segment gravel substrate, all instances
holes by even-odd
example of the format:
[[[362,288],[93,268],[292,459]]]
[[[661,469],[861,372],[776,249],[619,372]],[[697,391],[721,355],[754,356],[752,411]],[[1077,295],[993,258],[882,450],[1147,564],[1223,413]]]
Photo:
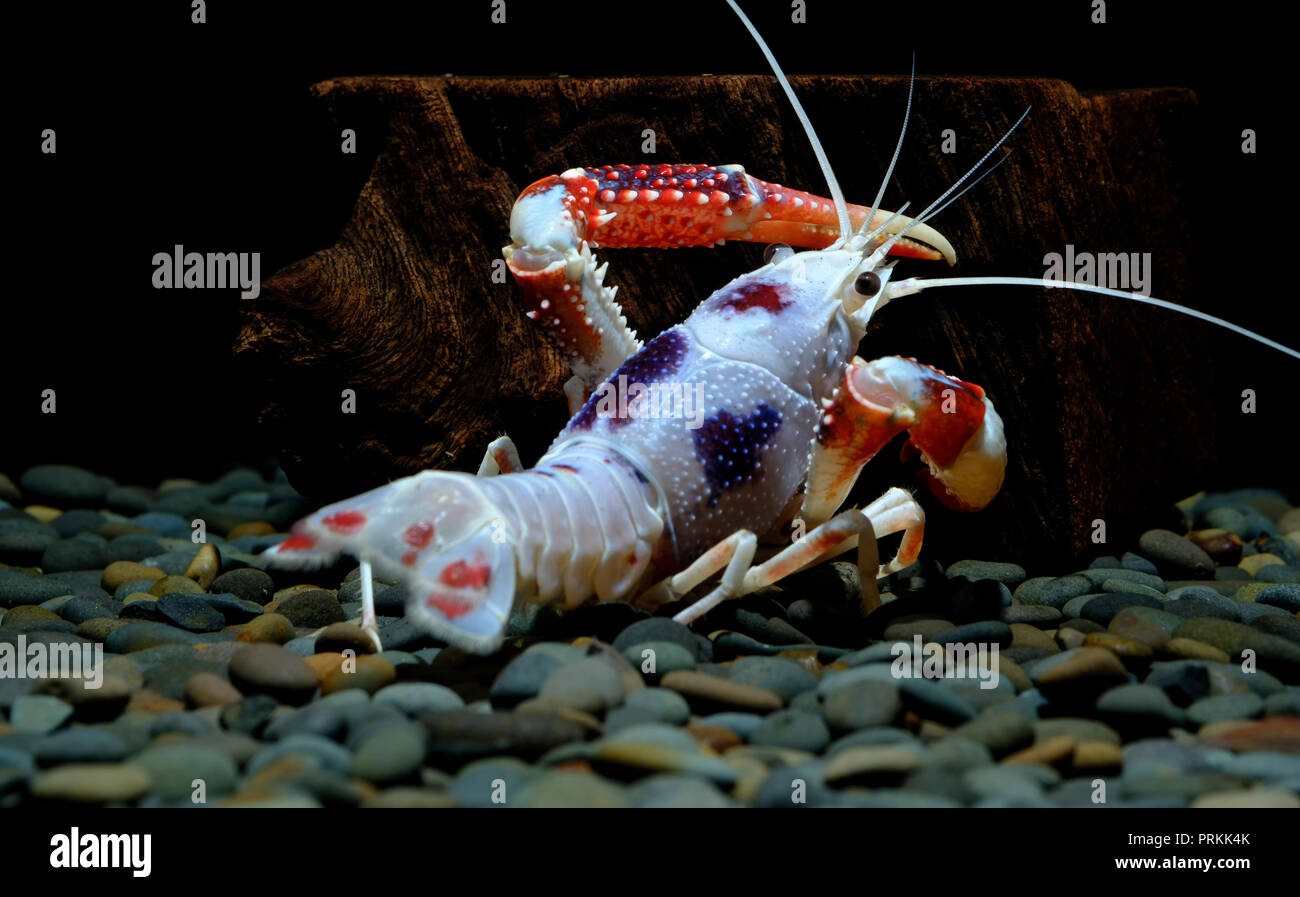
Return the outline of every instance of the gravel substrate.
[[[0,481],[0,806],[70,803],[143,806],[1161,806],[1300,806],[1300,509],[1265,489],[1199,495],[1180,504],[1188,532],[1149,531],[1123,555],[1097,557],[1087,569],[1046,576],[1012,563],[960,559],[944,569],[931,557],[881,583],[886,604],[867,620],[858,613],[856,571],[848,562],[831,562],[712,613],[690,629],[621,604],[593,605],[565,615],[544,607],[516,616],[506,648],[486,658],[441,645],[400,618],[405,597],[400,587],[377,582],[382,653],[348,620],[359,615],[359,585],[351,562],[315,574],[263,572],[252,564],[309,506],[280,475],[237,468],[212,484],[173,479],[153,488],[122,486],[88,471],[48,464]],[[997,650],[997,684],[956,677],[951,666],[901,677],[895,646],[959,644]],[[32,670],[30,657],[72,652],[103,650],[100,687]],[[206,542],[192,539],[194,518],[205,522]]]

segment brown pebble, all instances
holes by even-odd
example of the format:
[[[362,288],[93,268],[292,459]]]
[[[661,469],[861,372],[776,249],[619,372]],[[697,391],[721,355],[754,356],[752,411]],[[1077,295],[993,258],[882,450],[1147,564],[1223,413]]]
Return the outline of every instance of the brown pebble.
[[[149,688],[143,688],[133,693],[126,707],[126,712],[140,712],[152,714],[162,714],[185,710],[185,704],[181,701],[169,698]]]
[[[1073,752],[1072,763],[1075,770],[1082,772],[1088,771],[1115,770],[1122,768],[1123,762],[1123,755],[1122,748],[1118,745],[1103,741],[1085,741],[1077,744]]]
[[[216,546],[209,543],[201,546],[196,553],[184,572],[183,576],[192,580],[200,586],[201,590],[206,591],[221,571],[221,559],[220,554]]]
[[[1300,797],[1286,789],[1256,784],[1253,788],[1205,793],[1197,797],[1191,804],[1191,808],[1228,808],[1232,809],[1283,808],[1300,809]]]
[[[237,642],[284,644],[296,637],[296,632],[292,623],[282,615],[274,613],[264,613],[254,618],[244,625],[236,639]]]
[[[387,659],[371,655],[360,655],[346,664],[338,664],[324,676],[321,682],[322,695],[328,695],[349,688],[359,688],[371,694],[396,680],[396,669]]]
[[[209,671],[193,674],[186,682],[186,696],[195,707],[219,706],[239,700],[244,696],[225,678]]]
[[[221,641],[195,645],[194,659],[201,661],[211,661],[219,663],[229,663],[235,653],[245,645],[234,641]]]
[[[1257,574],[1259,570],[1267,566],[1278,565],[1284,565],[1285,561],[1279,556],[1267,552],[1254,555],[1243,557],[1237,566],[1249,572],[1252,576]]]
[[[1012,633],[1012,647],[1034,647],[1041,648],[1053,654],[1058,653],[1060,650],[1050,635],[1038,627],[1023,623],[1012,623],[1009,627]]]
[[[1213,528],[1189,532],[1185,538],[1197,545],[1219,565],[1234,566],[1238,564],[1242,555],[1242,541],[1236,534],[1224,529]]]
[[[273,790],[275,786],[300,774],[316,765],[309,756],[301,754],[286,754],[269,761],[250,777],[246,785],[247,791],[266,791]]]
[[[0,500],[6,501],[12,504],[18,504],[21,499],[21,492],[11,478],[0,471]]]
[[[1206,743],[1213,747],[1219,747],[1238,752],[1249,751],[1271,751],[1300,755],[1300,716],[1273,716],[1257,722],[1246,722],[1206,737],[1205,728],[1218,724],[1208,724],[1199,734]]]
[[[781,698],[772,691],[693,671],[680,670],[667,673],[660,681],[660,686],[679,692],[692,703],[711,704],[761,711],[777,710],[784,706]]]
[[[723,726],[707,725],[687,725],[686,730],[700,744],[720,753],[744,743],[742,738],[733,730]]]
[[[904,728],[915,733],[924,742],[928,744],[946,737],[952,733],[952,728],[930,720],[920,720],[915,713],[909,711],[904,715],[905,723]]]
[[[1117,684],[1127,681],[1128,675],[1122,664],[1114,653],[1106,649],[1086,646],[1079,649],[1078,653],[1064,661],[1048,669],[1038,677],[1037,683],[1039,687],[1083,679],[1095,680],[1099,682],[1114,680]]]
[[[64,800],[85,803],[122,803],[134,801],[148,792],[151,784],[150,775],[142,768],[123,763],[64,764],[38,775],[32,782],[31,792],[34,797],[51,800]]]
[[[48,524],[63,514],[61,510],[47,506],[39,505],[28,505],[23,510],[29,515],[36,519],[41,523]]]
[[[997,668],[1000,675],[1005,676],[1012,682],[1018,693],[1032,689],[1034,685],[1029,677],[1017,663],[1009,658],[998,655]]]
[[[192,594],[203,593],[203,589],[197,582],[185,576],[166,576],[158,581],[149,589],[149,594],[158,597],[173,593]]]
[[[514,713],[527,713],[553,715],[575,722],[591,733],[598,735],[603,734],[603,725],[597,717],[580,709],[563,705],[550,698],[535,697],[522,702],[514,708]]]
[[[917,767],[920,763],[916,753],[896,745],[849,747],[840,751],[826,763],[823,776],[828,783],[849,779],[859,780],[868,778],[874,781],[900,778]]]
[[[150,528],[136,525],[125,521],[113,520],[106,520],[99,528],[99,534],[110,541],[123,535],[138,535],[157,536],[157,532]]]
[[[1197,738],[1201,740],[1208,740],[1213,739],[1242,727],[1249,725],[1253,721],[1246,719],[1231,719],[1229,720],[1219,720],[1207,723],[1201,726],[1197,733]]]
[[[99,642],[105,641],[110,634],[117,629],[134,621],[130,619],[122,619],[111,617],[99,617],[86,620],[79,624],[76,630],[77,635]]]
[[[61,619],[58,614],[37,605],[18,605],[4,613],[4,620],[8,625],[19,621],[54,620]]]
[[[1125,611],[1121,611],[1114,616],[1108,626],[1108,632],[1138,641],[1158,651],[1168,643],[1171,633],[1157,624]]]
[[[111,594],[125,582],[135,579],[159,580],[165,578],[166,573],[159,568],[130,561],[115,561],[105,568],[101,577],[101,587]]]
[[[1154,652],[1151,647],[1137,640],[1112,633],[1091,633],[1086,636],[1084,642],[1085,646],[1099,647],[1110,651],[1125,661],[1149,661]]]
[[[375,654],[375,645],[368,633],[359,626],[346,622],[332,624],[326,627],[315,637],[315,653],[341,652],[349,648],[358,654]]]
[[[234,540],[246,536],[257,536],[268,535],[277,531],[270,523],[263,521],[250,521],[236,525],[226,535],[227,540]]]
[[[48,693],[60,698],[74,706],[76,719],[86,722],[98,722],[116,718],[127,704],[134,689],[140,687],[143,676],[136,670],[124,669],[122,665],[113,666],[113,660],[129,661],[128,657],[105,660],[103,676],[98,688],[90,688],[94,680],[81,678],[67,677],[43,680],[35,683],[32,689],[33,693]]]
[[[287,598],[300,592],[318,590],[320,586],[309,584],[299,584],[282,589],[275,592],[271,600],[265,605],[265,609],[269,611],[275,611],[278,607]]]
[[[1087,634],[1072,628],[1064,628],[1056,630],[1055,639],[1063,649],[1067,650],[1075,648],[1082,647]]]
[[[791,659],[819,677],[823,674],[823,665],[818,661],[819,651],[815,648],[796,648],[780,651],[777,656]]]
[[[1002,763],[1008,765],[1040,765],[1054,767],[1060,765],[1073,756],[1077,742],[1072,736],[1062,735],[1043,740],[1029,747],[1011,754],[1003,759]]]
[[[319,684],[323,683],[328,673],[341,669],[344,658],[342,652],[318,652],[303,658],[304,662],[312,669]]]
[[[1164,649],[1164,653],[1183,659],[1211,661],[1221,663],[1228,663],[1230,659],[1228,654],[1217,647],[1186,637],[1177,637],[1169,640]]]
[[[276,697],[281,703],[298,706],[310,700],[319,686],[312,668],[297,654],[278,645],[254,643],[242,645],[232,656],[229,666],[229,676],[233,685],[246,695],[265,693]]]

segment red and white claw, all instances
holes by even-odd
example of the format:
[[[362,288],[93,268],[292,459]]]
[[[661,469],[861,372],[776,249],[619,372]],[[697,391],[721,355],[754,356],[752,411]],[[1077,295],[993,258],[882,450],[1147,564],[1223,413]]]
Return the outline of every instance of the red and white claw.
[[[898,433],[907,430],[909,438],[904,450],[918,453],[928,466],[924,481],[932,493],[953,510],[974,511],[985,507],[1000,491],[1006,468],[1006,446],[1001,419],[979,386],[953,378],[938,369],[909,358],[889,357],[869,362],[857,357],[846,367],[842,383],[825,405],[812,461],[803,513],[812,522],[828,518],[845,499],[862,467]]]
[[[596,266],[592,247],[657,247],[712,246],[730,240],[785,244],[805,248],[826,248],[841,236],[832,200],[754,178],[739,165],[710,166],[655,163],[572,169],[536,182],[522,192],[511,213],[511,245],[502,251],[524,295],[526,314],[540,323],[589,391],[641,347],[614,297],[615,289],[603,286],[606,265]],[[955,251],[945,238],[927,225],[916,225],[889,250],[895,256],[955,262]],[[913,220],[878,209],[872,219],[872,228],[887,224],[884,235],[896,235]],[[849,205],[853,227],[861,227],[871,209]]]

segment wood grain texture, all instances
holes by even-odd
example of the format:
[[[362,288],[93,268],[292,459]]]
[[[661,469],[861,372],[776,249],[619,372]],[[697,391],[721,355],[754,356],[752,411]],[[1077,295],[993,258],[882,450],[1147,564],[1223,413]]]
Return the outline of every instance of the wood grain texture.
[[[649,160],[741,164],[758,177],[822,193],[824,185],[802,132],[770,76],[575,79],[349,78],[323,82],[313,88],[337,122],[382,145],[350,221],[334,245],[279,272],[244,306],[236,356],[264,395],[261,417],[298,489],[334,499],[431,466],[473,470],[490,438],[509,431],[527,464],[537,459],[566,418],[561,386],[568,372],[522,314],[513,282],[492,282],[515,195],[535,179],[577,165]],[[979,516],[952,514],[928,499],[927,545],[945,561],[972,556],[1059,562],[1090,551],[1091,520],[1105,518],[1115,552],[1173,499],[1202,486],[1235,443],[1214,416],[1234,394],[1221,375],[1234,357],[1264,353],[1186,318],[1134,304],[1059,290],[984,288],[937,290],[898,301],[880,313],[859,350],[864,357],[907,354],[984,386],[1005,420],[1011,453],[1005,492]],[[958,275],[1042,276],[1047,252],[1150,252],[1153,295],[1232,317],[1192,276],[1194,228],[1205,217],[1186,194],[1197,140],[1195,96],[1178,88],[1083,96],[1062,81],[944,78],[919,79],[907,143],[884,205],[896,209],[905,197],[915,213],[959,177],[1030,104],[1032,116],[1010,141],[1014,153],[1000,169],[934,222],[959,251]],[[907,88],[903,77],[793,77],[850,199],[869,204],[893,149]],[[713,290],[761,262],[762,246],[729,245],[715,249],[603,251],[629,320],[644,338],[678,322]],[[854,499],[863,501],[910,476],[888,450],[866,470]],[[950,273],[930,263],[907,262],[898,276]],[[343,388],[357,390],[358,414],[339,413]],[[655,156],[640,153],[644,128],[656,133]],[[958,152],[941,152],[943,130],[953,129]]]

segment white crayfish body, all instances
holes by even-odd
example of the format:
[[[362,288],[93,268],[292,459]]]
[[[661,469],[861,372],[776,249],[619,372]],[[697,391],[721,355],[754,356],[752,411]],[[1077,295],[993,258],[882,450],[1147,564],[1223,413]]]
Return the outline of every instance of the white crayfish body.
[[[877,605],[876,578],[913,562],[920,549],[925,514],[910,493],[895,487],[863,509],[840,510],[863,465],[900,432],[927,464],[929,490],[951,508],[977,511],[997,496],[1007,458],[1001,421],[981,389],[907,357],[864,361],[854,354],[873,314],[892,299],[932,287],[989,284],[1041,286],[1042,279],[1009,277],[911,279],[890,283],[896,256],[956,262],[948,242],[924,223],[1002,146],[1000,140],[974,167],[914,219],[878,209],[884,184],[870,208],[846,204],[803,109],[756,31],[730,2],[772,65],[822,164],[832,200],[758,180],[739,167],[650,163],[571,169],[525,188],[512,210],[506,257],[526,310],[574,371],[565,388],[572,418],[534,469],[525,472],[507,436],[492,443],[478,474],[426,471],[321,510],[295,525],[293,535],[264,555],[276,566],[316,566],[348,553],[362,561],[363,626],[376,634],[370,571],[408,586],[407,618],[447,642],[484,654],[499,647],[516,600],[574,607],[589,600],[626,601],[648,608],[679,600],[720,572],[713,587],[674,618],[688,624],[725,599],[739,597],[856,545],[864,609]],[[628,326],[591,250],[601,246],[712,246],[730,239],[772,243],[765,265],[714,292],[683,322],[642,345]],[[1071,288],[1135,299],[1197,316],[1299,358],[1296,350],[1189,308],[1099,287],[1070,284]],[[875,540],[898,531],[904,534],[893,561],[880,565]],[[760,537],[783,547],[756,561]]]
[[[602,371],[598,360],[610,342],[636,340],[622,331],[581,333],[591,345],[574,371],[607,373],[533,470],[521,471],[508,440],[495,443],[481,475],[506,469],[499,477],[428,471],[328,507],[305,519],[268,557],[282,565],[322,563],[346,551],[371,564],[380,576],[408,584],[408,617],[448,641],[479,652],[496,649],[515,598],[573,608],[589,600],[625,600],[651,606],[676,598],[739,556],[752,560],[754,534],[785,539],[786,526],[799,514],[810,528],[826,520],[843,499],[862,464],[899,431],[910,428],[943,493],[957,506],[980,507],[997,493],[1005,461],[1000,422],[980,390],[906,358],[852,363],[872,312],[889,298],[885,238],[878,235],[841,248],[799,253],[777,248],[767,265],[733,281],[703,302],[687,320],[640,347],[613,372]],[[558,277],[539,286],[525,269],[515,273],[540,311],[572,294],[625,326],[586,245],[549,220],[518,213],[512,263],[523,253],[553,259],[533,268]],[[853,528],[840,526],[817,547],[772,568],[774,578],[855,543]],[[921,511],[906,493],[894,489],[881,511],[903,511],[901,527],[920,532]],[[737,582],[713,601],[752,590]],[[896,234],[911,220],[894,215],[889,225]],[[551,329],[563,346],[567,336],[555,322]],[[583,261],[569,272],[566,251]],[[697,569],[684,580],[677,575],[695,563]],[[523,210],[537,192],[524,191]],[[906,560],[920,547],[914,537]]]

